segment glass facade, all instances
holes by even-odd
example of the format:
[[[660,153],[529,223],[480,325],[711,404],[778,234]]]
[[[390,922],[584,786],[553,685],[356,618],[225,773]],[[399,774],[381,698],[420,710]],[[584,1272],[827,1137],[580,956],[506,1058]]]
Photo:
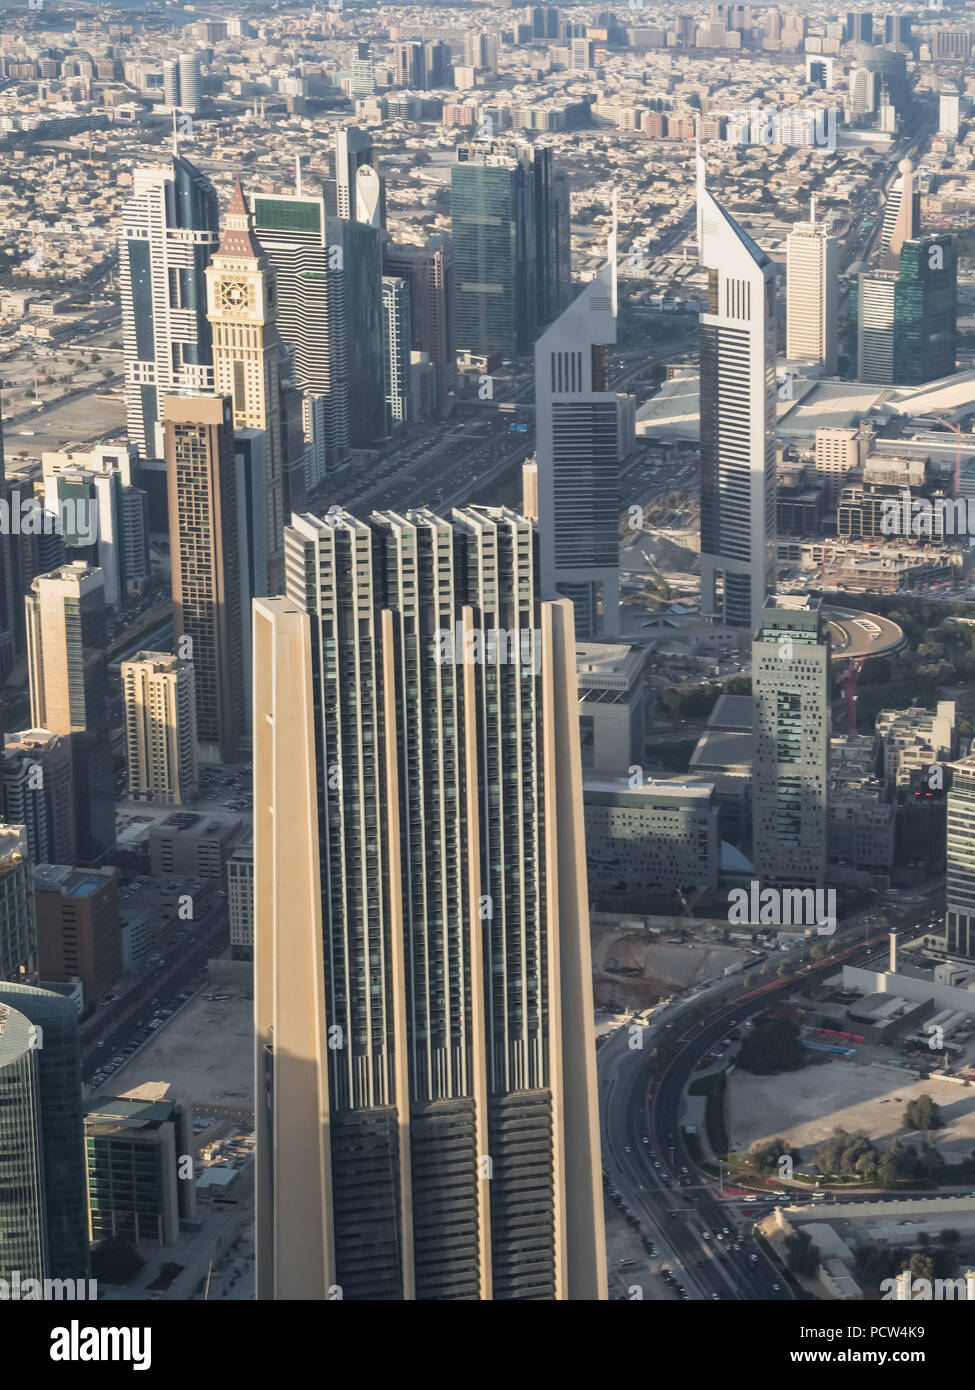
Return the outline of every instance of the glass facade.
[[[80,1050],[77,1013],[73,1002],[54,992],[22,985],[0,984],[0,1129],[0,1277],[9,1278],[9,1270],[20,1269],[21,1277],[88,1278],[88,1231],[81,1106]],[[4,1066],[4,1053],[21,1033],[31,1032],[36,1040]],[[19,1261],[40,1258],[44,1267],[35,1274],[36,1266]]]
[[[895,289],[893,342],[894,382],[900,385],[917,385],[949,375],[956,370],[957,258],[954,237],[944,235],[905,242],[901,250],[899,273]]]

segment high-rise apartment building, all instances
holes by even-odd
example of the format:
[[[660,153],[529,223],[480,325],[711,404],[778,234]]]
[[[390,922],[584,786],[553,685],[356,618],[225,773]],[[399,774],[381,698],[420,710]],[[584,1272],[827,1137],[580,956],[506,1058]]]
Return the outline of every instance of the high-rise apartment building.
[[[89,451],[43,452],[42,460],[44,508],[57,516],[64,538],[66,560],[84,559],[102,570],[106,604],[117,608],[131,595],[141,591],[149,577],[148,536],[148,497],[133,484],[134,451],[130,448],[104,444]]]
[[[848,12],[846,22],[846,33],[847,41],[869,45],[873,43],[873,16],[871,12]]]
[[[762,885],[822,888],[827,860],[828,784],[830,724],[830,637],[822,617],[820,598],[782,594],[768,597],[752,647],[755,748],[752,770],[753,842],[752,862]]]
[[[939,95],[939,128],[940,132],[952,138],[957,138],[960,126],[959,118],[960,110],[960,101],[958,89],[953,86],[942,90]]]
[[[829,234],[827,226],[815,221],[815,209],[813,205],[809,222],[795,224],[787,238],[787,340],[786,355],[789,360],[821,365],[825,374],[834,375],[837,369],[839,302],[839,240]]]
[[[703,158],[698,154],[697,220],[700,263],[708,269],[708,309],[700,318],[701,584],[701,612],[707,619],[747,628],[756,626],[774,579],[774,548],[776,517],[775,427],[776,391],[775,364],[776,343],[775,270],[770,259],[707,191]]]
[[[253,960],[254,936],[254,853],[253,837],[248,835],[236,848],[227,862],[227,899],[232,959]]]
[[[23,827],[26,834],[26,852],[33,863],[75,863],[78,859],[75,832],[75,809],[72,792],[71,736],[54,734],[45,729],[30,729],[7,734],[0,769],[3,819],[10,824]]]
[[[387,412],[387,428],[389,432],[408,423],[411,417],[411,352],[412,332],[410,291],[408,283],[400,277],[382,276],[382,291],[384,334],[385,392]]]
[[[0,1187],[0,1277],[9,1285],[16,1274],[22,1287],[27,1279],[88,1279],[88,1230],[82,1119],[82,1088],[78,1017],[74,1003],[55,992],[26,985],[0,982],[0,1138],[4,1179]]]
[[[259,429],[265,433],[263,493],[266,574],[258,577],[258,593],[279,593],[283,579],[283,500],[284,448],[280,396],[281,347],[276,325],[276,293],[273,272],[252,232],[252,219],[238,178],[226,216],[224,236],[206,271],[208,318],[212,331],[213,374],[216,392],[232,401],[234,429]]]
[[[424,45],[421,41],[398,42],[395,51],[396,86],[412,90],[423,90],[427,86]]]
[[[106,752],[110,745],[107,705],[107,633],[102,572],[79,561],[34,579],[25,601],[32,726],[70,737],[71,748],[74,816],[78,856],[82,863],[97,863],[115,848],[114,792],[111,761]]]
[[[0,675],[6,676],[15,660],[18,647],[18,629],[22,620],[21,596],[23,589],[23,553],[21,547],[9,541],[0,548]],[[20,493],[18,484],[6,481],[5,470],[2,413],[0,408],[0,500],[5,500],[11,507],[11,492],[15,493],[19,505]],[[23,538],[26,542],[32,538]]]
[[[444,234],[436,234],[422,246],[401,246],[387,241],[383,250],[385,274],[407,280],[410,294],[412,334],[412,346],[417,350],[426,353],[435,370],[436,406],[438,414],[445,411],[456,381],[456,348],[454,326],[455,278],[453,252],[450,239]]]
[[[167,397],[164,444],[168,484],[175,648],[177,656],[193,661],[197,730],[200,760],[226,762],[235,760],[237,740],[245,726],[243,651],[238,509],[232,405],[227,398],[216,396]]]
[[[25,827],[21,824],[2,823],[0,827],[0,981],[29,982],[37,976],[37,945],[31,869]]]
[[[337,248],[328,246],[326,203],[322,196],[256,194],[253,199],[255,233],[275,272],[277,288],[277,325],[281,338],[294,352],[294,383],[304,391],[322,397],[325,406],[326,450],[334,457],[341,457],[349,448],[350,434],[344,293]]]
[[[120,664],[125,722],[129,796],[134,799],[179,805],[195,797],[199,786],[193,665],[166,653],[142,651]]]
[[[536,453],[542,594],[547,598],[566,597],[573,601],[577,638],[619,633],[619,462],[623,398],[608,388],[608,345],[616,342],[617,282],[615,223],[605,266],[556,321],[539,338],[535,348]]]
[[[158,457],[157,432],[163,396],[171,392],[213,390],[210,328],[206,316],[205,269],[218,243],[218,208],[215,190],[209,181],[185,159],[176,156],[168,166],[133,170],[133,197],[123,208],[119,250],[128,439],[142,457]]]
[[[975,756],[971,755],[951,764],[951,784],[947,796],[946,859],[946,925],[945,948],[949,954],[975,958]]]
[[[367,525],[336,509],[326,518],[298,516],[286,533],[287,597],[255,603],[255,1001],[257,1041],[257,1257],[259,1298],[378,1299],[590,1299],[606,1297],[573,619],[568,602],[538,602],[532,524],[506,510],[468,507],[446,522],[431,512],[375,513]]]
[[[178,59],[168,60],[163,63],[163,87],[164,105],[170,109],[193,113],[199,112],[202,98],[202,90],[199,53],[194,52],[180,55]]]

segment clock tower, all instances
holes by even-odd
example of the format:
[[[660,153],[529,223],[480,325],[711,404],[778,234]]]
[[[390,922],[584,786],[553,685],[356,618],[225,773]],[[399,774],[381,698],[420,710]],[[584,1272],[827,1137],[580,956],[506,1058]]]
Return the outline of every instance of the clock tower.
[[[207,291],[207,317],[212,329],[214,390],[232,401],[234,428],[264,430],[265,545],[254,548],[267,550],[267,572],[262,593],[271,595],[281,592],[283,580],[283,441],[280,398],[280,341],[276,326],[275,274],[253,233],[250,213],[238,177],[226,215],[223,239],[205,272]]]

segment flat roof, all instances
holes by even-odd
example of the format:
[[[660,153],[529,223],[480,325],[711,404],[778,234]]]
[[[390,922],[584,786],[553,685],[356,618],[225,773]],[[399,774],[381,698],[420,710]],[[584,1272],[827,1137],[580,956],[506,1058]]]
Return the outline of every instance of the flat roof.
[[[723,694],[719,698],[708,720],[708,728],[714,730],[724,730],[750,733],[753,727],[754,709],[754,697],[750,695],[741,695]]]
[[[698,771],[709,770],[720,770],[732,767],[750,767],[754,753],[754,736],[751,732],[716,730],[708,730],[700,737],[690,761],[690,767]]]

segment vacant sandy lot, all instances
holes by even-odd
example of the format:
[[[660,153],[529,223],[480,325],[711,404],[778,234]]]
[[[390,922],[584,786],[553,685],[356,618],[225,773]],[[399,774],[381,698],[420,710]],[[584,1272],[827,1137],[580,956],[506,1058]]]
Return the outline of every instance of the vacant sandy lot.
[[[174,1093],[189,1099],[198,1110],[212,1105],[249,1110],[253,1108],[253,1004],[240,989],[207,985],[206,992],[228,993],[228,1000],[208,1003],[200,993],[101,1089],[103,1094],[116,1095],[150,1081],[164,1081],[172,1085]]]
[[[641,931],[593,926],[592,949],[596,1002],[605,1005],[616,1003],[618,1007],[644,1007],[684,989],[720,976],[728,965],[749,959],[740,947],[719,944],[706,940],[675,945]],[[622,975],[607,966],[620,966],[640,973]]]
[[[975,1144],[975,1087],[966,1088],[939,1080],[919,1081],[895,1069],[838,1058],[794,1072],[766,1078],[735,1070],[728,1079],[728,1126],[730,1143],[742,1152],[758,1141],[781,1137],[803,1150],[804,1168],[811,1161],[814,1147],[828,1138],[837,1126],[852,1133],[862,1130],[874,1142],[883,1147],[894,1137],[918,1141],[918,1133],[902,1127],[902,1117],[908,1101],[927,1092],[940,1105],[944,1127],[934,1132],[937,1146],[944,1158],[954,1162],[970,1154]]]

